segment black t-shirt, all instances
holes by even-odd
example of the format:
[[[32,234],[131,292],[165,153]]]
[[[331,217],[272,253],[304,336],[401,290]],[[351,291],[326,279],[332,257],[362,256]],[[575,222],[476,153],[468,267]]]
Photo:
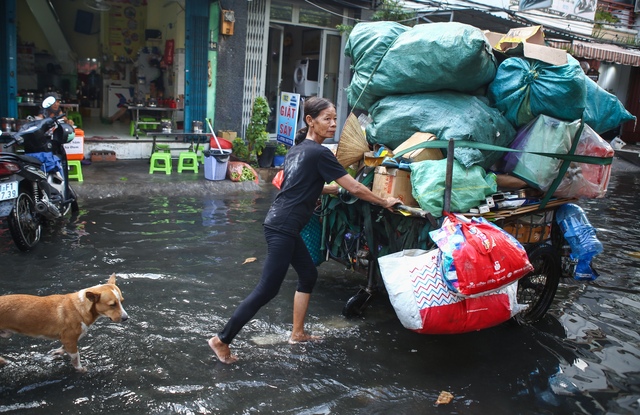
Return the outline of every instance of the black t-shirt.
[[[264,222],[264,226],[294,235],[298,234],[310,219],[325,183],[329,183],[347,174],[346,170],[340,165],[335,156],[328,148],[309,139],[305,139],[302,143],[294,146],[290,149],[286,157],[284,167],[284,178],[281,189],[270,208]]]

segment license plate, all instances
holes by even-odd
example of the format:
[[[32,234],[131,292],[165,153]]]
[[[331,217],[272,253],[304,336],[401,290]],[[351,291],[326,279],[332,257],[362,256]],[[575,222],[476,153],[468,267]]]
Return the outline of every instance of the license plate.
[[[0,183],[0,201],[5,200],[16,198],[18,197],[18,184],[17,180],[12,182],[8,182]]]

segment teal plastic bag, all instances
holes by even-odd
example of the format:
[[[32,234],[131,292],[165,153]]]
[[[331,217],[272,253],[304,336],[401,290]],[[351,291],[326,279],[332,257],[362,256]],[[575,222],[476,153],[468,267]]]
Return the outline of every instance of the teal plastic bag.
[[[452,91],[439,91],[419,94],[393,95],[377,101],[370,111],[373,122],[366,127],[367,140],[372,144],[382,144],[389,148],[394,149],[417,132],[433,133],[439,140],[466,140],[508,147],[515,137],[515,130],[498,110],[489,106],[485,98]],[[455,158],[466,167],[477,165],[488,169],[503,156],[503,152],[456,147],[454,151]]]
[[[496,175],[492,173],[487,174],[484,169],[478,166],[473,166],[467,169],[454,159],[452,175],[451,212],[467,213],[471,207],[475,207],[485,202],[487,196],[497,191]],[[412,194],[422,209],[428,211],[435,217],[443,216],[445,181],[447,159],[434,161],[428,160],[409,164],[412,172],[410,177],[412,188]]]
[[[584,120],[586,124],[599,134],[613,129],[625,122],[631,121],[636,119],[623,105],[616,96],[608,92],[602,88],[594,81],[586,76],[584,76],[586,84],[587,92]]]
[[[318,216],[314,214],[309,221],[301,231],[300,234],[316,266],[320,265],[324,260],[321,251],[322,228],[320,220]]]
[[[564,65],[553,65],[538,60],[515,57],[508,58],[500,64],[495,78],[489,86],[488,97],[492,105],[499,109],[513,126],[517,128],[530,122],[537,116],[542,114],[563,120],[572,121],[581,118],[584,111],[587,95],[587,90],[584,73],[577,60],[568,55],[568,62]]]
[[[489,84],[493,79],[497,70],[497,63],[489,43],[481,30],[470,25],[456,22],[421,24],[404,30],[392,25],[383,26],[378,23],[361,23],[356,26],[350,35],[345,53],[354,59],[354,76],[347,91],[349,104],[355,108],[367,110],[380,98],[391,95],[450,90],[468,93],[472,93]],[[366,93],[359,96],[364,88]],[[363,54],[364,49],[370,53]],[[389,31],[383,32],[384,27]]]

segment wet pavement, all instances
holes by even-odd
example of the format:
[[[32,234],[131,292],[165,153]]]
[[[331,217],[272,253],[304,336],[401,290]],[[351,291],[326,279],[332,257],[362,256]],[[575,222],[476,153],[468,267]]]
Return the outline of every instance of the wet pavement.
[[[272,185],[205,180],[202,174],[149,175],[147,161],[122,161],[84,166],[85,182],[73,184],[80,195],[80,216],[46,233],[34,252],[20,253],[5,232],[0,241],[0,256],[4,270],[0,283],[0,292],[47,294],[68,292],[103,282],[115,271],[130,319],[121,325],[101,318],[80,342],[81,355],[88,374],[77,375],[67,359],[56,360],[48,354],[59,343],[17,336],[0,340],[0,352],[10,363],[0,370],[0,413],[23,414],[332,414],[385,414],[462,413],[467,415],[504,414],[636,414],[640,406],[640,350],[636,324],[640,319],[640,230],[637,225],[637,195],[640,190],[640,167],[616,160],[607,198],[581,201],[606,250],[595,259],[602,276],[590,284],[563,280],[550,310],[539,324],[521,327],[510,322],[490,329],[460,335],[436,336],[417,334],[402,328],[384,292],[376,296],[362,318],[344,319],[341,308],[366,280],[332,261],[322,263],[309,310],[308,330],[324,338],[323,343],[287,345],[291,324],[291,304],[296,285],[295,273],[290,270],[279,295],[259,312],[234,341],[234,349],[242,360],[232,367],[217,363],[206,343],[258,281],[266,251],[261,223],[275,194]],[[453,394],[453,402],[439,406],[434,403],[442,390]]]
[[[80,200],[110,197],[143,196],[155,195],[170,196],[182,196],[200,194],[222,195],[239,192],[254,192],[259,190],[262,186],[254,182],[233,182],[227,179],[223,180],[207,180],[204,176],[204,169],[201,165],[198,173],[189,172],[177,173],[175,160],[172,173],[168,175],[164,173],[155,172],[149,175],[149,160],[118,160],[114,162],[97,162],[82,165],[83,182],[70,181]],[[258,173],[261,177],[260,182],[263,186],[274,173],[275,169],[258,169]]]

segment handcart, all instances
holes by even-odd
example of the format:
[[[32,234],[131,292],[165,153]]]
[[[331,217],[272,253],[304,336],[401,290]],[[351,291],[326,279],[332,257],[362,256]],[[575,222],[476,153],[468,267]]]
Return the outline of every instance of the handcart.
[[[336,197],[325,195],[322,200],[323,222],[323,247],[326,258],[342,263],[350,269],[366,276],[366,284],[346,302],[342,312],[347,317],[361,315],[376,293],[380,291],[379,284],[381,280],[378,257],[408,249],[430,250],[436,247],[429,237],[429,232],[440,227],[442,220],[437,220],[427,211],[402,205],[396,207],[395,213],[343,193]],[[517,321],[524,324],[532,323],[542,318],[552,304],[561,277],[571,277],[575,269],[575,262],[569,258],[570,249],[555,219],[556,209],[576,199],[547,199],[515,209],[504,209],[500,211],[491,211],[481,215],[515,237],[525,248],[534,270],[517,282],[517,303],[529,306],[526,310],[516,315]],[[450,199],[450,177],[453,149],[451,144],[448,159],[447,186],[445,190],[445,211],[448,211]],[[364,183],[373,175],[372,169],[364,167],[356,178]]]

